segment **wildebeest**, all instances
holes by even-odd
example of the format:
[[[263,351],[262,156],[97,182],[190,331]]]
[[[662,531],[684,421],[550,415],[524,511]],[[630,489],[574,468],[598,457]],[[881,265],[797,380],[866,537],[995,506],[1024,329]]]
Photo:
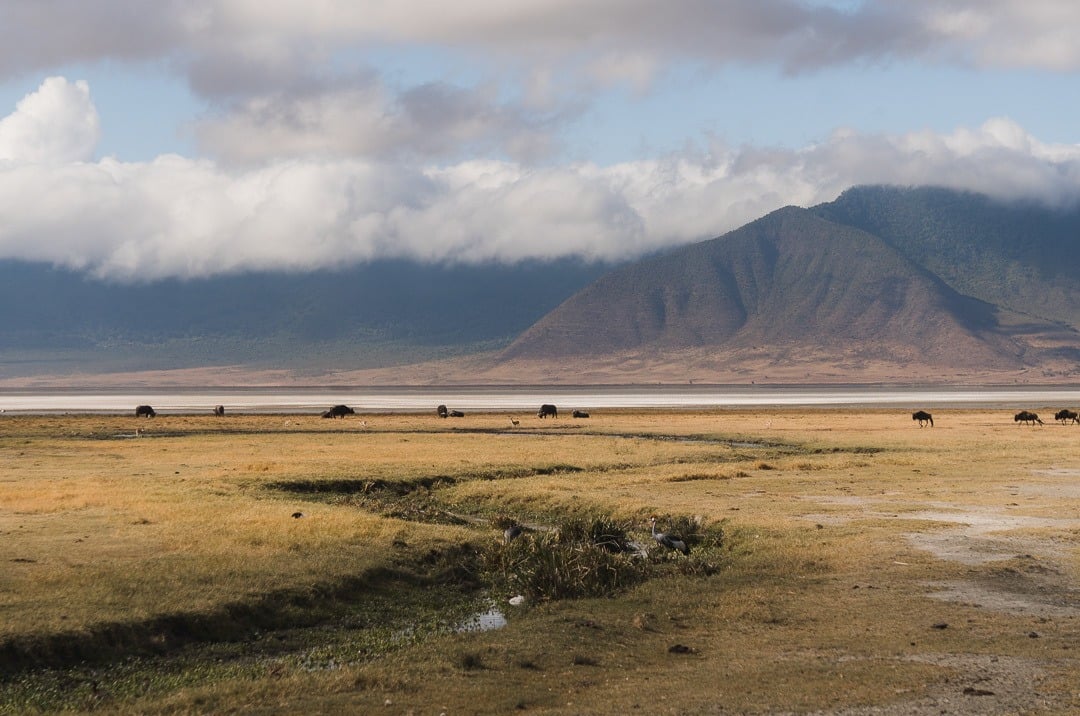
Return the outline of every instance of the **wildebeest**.
[[[448,418],[448,410],[446,405],[441,404],[437,406],[437,413],[438,417],[443,418]]]
[[[464,412],[455,409],[448,411],[448,416],[455,418],[460,418],[465,416]]]
[[[135,417],[156,417],[156,412],[151,406],[147,405],[138,405],[135,410]]]
[[[1068,409],[1061,409],[1055,415],[1055,420],[1060,421],[1063,425],[1071,421],[1076,424],[1080,424],[1080,414]]]
[[[932,415],[926,411],[920,410],[912,413],[912,420],[918,421],[919,427],[923,427],[927,424],[929,424],[931,428],[934,425]]]
[[[588,412],[583,410],[572,410],[572,418],[589,418],[590,416]]]
[[[355,414],[355,410],[348,406],[340,404],[334,406],[324,413],[322,415],[323,418],[334,418],[339,417],[344,418],[346,415]]]
[[[220,417],[225,415],[225,409],[223,405],[216,405],[213,410],[213,414]]]
[[[1033,427],[1037,422],[1040,426],[1044,424],[1035,413],[1026,410],[1018,413],[1014,416],[1014,421],[1020,423],[1030,423]]]
[[[557,419],[558,414],[557,407],[552,404],[542,404],[537,414],[540,419],[550,416]]]

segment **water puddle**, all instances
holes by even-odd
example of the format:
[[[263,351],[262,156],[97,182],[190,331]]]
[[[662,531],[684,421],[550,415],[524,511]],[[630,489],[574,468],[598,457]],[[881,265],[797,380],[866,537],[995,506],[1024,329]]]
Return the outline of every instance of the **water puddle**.
[[[507,626],[508,622],[504,614],[496,606],[491,606],[486,611],[475,614],[466,619],[455,628],[455,631],[460,633],[489,631],[502,628]]]

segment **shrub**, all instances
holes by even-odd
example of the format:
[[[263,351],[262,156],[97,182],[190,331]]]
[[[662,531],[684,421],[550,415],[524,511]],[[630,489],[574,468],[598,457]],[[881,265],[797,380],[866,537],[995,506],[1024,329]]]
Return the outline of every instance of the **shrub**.
[[[646,576],[647,564],[636,555],[627,536],[626,527],[604,518],[570,518],[552,530],[528,533],[508,544],[496,544],[484,554],[483,571],[493,590],[502,595],[524,595],[530,602],[612,595],[640,581]]]

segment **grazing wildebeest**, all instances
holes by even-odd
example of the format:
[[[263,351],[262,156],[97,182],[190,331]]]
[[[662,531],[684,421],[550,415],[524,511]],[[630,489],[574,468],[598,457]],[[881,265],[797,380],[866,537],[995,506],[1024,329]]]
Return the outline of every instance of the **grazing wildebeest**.
[[[588,412],[583,410],[572,410],[572,418],[589,418],[590,416]]]
[[[455,418],[460,418],[466,415],[461,411],[455,409],[448,411],[448,416]]]
[[[552,404],[542,404],[537,414],[540,419],[550,416],[557,419],[558,414],[557,407]]]
[[[1080,424],[1080,414],[1068,409],[1061,409],[1055,415],[1055,420],[1060,421],[1063,425],[1071,421],[1076,424]]]
[[[334,406],[324,413],[323,413],[322,417],[327,418],[334,418],[339,417],[343,418],[347,415],[351,414],[355,414],[355,410],[348,406],[340,404]]]
[[[920,410],[912,413],[912,419],[918,421],[919,426],[923,427],[928,423],[932,427],[934,426],[932,415],[926,411]]]
[[[135,410],[135,417],[156,417],[156,412],[151,406],[147,405],[138,405]]]
[[[437,411],[438,417],[443,418],[448,418],[448,410],[446,405],[441,404],[437,406]]]
[[[1037,422],[1040,426],[1044,424],[1035,413],[1026,410],[1018,413],[1014,416],[1014,421],[1020,423],[1030,423],[1033,427]]]
[[[223,405],[217,405],[213,410],[213,414],[220,417],[225,415],[225,409]]]

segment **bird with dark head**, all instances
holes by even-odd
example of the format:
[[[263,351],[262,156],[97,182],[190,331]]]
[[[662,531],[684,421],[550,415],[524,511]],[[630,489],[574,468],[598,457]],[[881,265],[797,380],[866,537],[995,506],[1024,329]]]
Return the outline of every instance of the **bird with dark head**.
[[[658,532],[656,526],[657,518],[655,515],[650,518],[652,535],[658,544],[666,548],[678,551],[685,555],[689,555],[690,549],[686,542],[680,537],[670,533]]]
[[[513,522],[504,530],[505,543],[509,543],[522,534],[524,530],[520,524]]]

